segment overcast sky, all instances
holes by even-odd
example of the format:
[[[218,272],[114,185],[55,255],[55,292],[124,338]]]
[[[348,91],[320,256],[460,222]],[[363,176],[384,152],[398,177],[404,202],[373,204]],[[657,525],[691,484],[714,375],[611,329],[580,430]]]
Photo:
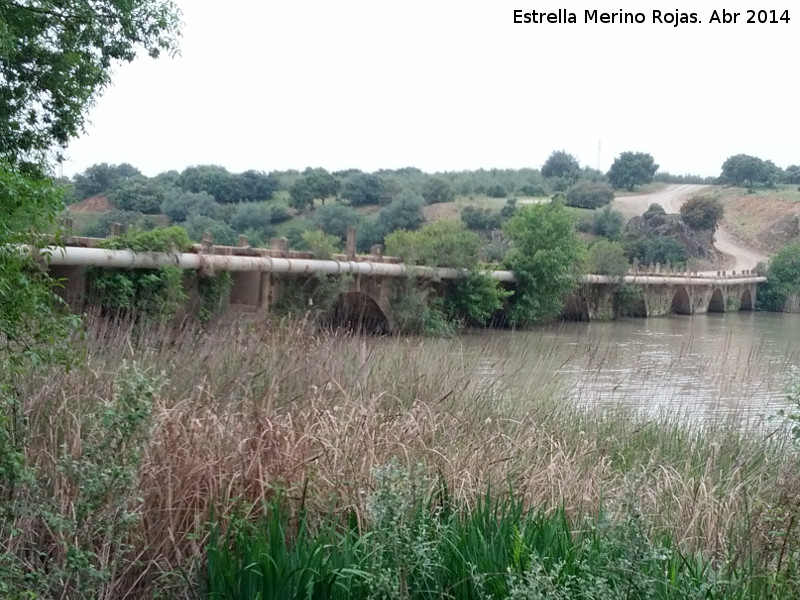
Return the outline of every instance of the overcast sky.
[[[545,4],[518,0],[406,0],[400,3],[359,0],[178,0],[184,22],[180,57],[154,60],[145,57],[116,69],[112,83],[92,109],[87,133],[69,146],[63,174],[70,176],[95,163],[131,163],[148,175],[197,164],[220,164],[233,171],[301,169],[307,167],[376,169],[414,166],[430,172],[485,168],[539,168],[553,150],[565,149],[586,165],[606,170],[621,151],[648,151],[664,171],[717,176],[726,157],[742,152],[772,160],[781,167],[800,163],[800,128],[796,45],[800,39],[800,7],[786,1],[773,4],[779,18],[788,7],[790,23],[747,24],[747,9],[772,8],[763,2],[655,1],[570,0]],[[514,24],[514,11],[556,11],[560,7],[576,14],[577,24]],[[646,22],[638,24],[585,23],[585,10],[642,12]],[[696,12],[700,24],[654,24],[653,9],[672,15],[676,11]],[[738,23],[709,23],[713,9],[739,12]]]

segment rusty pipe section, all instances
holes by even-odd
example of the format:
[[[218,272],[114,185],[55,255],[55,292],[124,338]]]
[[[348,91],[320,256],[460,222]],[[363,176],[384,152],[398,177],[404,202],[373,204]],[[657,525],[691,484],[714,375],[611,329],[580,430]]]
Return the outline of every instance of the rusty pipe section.
[[[643,285],[671,285],[704,286],[711,284],[720,285],[729,285],[759,283],[767,281],[765,276],[729,276],[699,275],[691,277],[683,276],[639,275],[628,275],[621,278],[603,275],[588,274],[581,277],[582,283],[613,284],[621,283]]]
[[[380,277],[399,277],[410,275],[434,279],[460,279],[468,272],[463,269],[437,267],[408,266],[404,264],[267,257],[237,256],[210,254],[139,252],[93,248],[51,246],[34,250],[28,246],[27,251],[43,257],[52,265],[100,267],[130,269],[149,269],[172,266],[187,270],[201,270],[243,272],[263,272],[293,274],[351,274]],[[621,278],[603,275],[588,274],[581,276],[581,283],[609,284],[672,285],[701,286],[710,284],[727,285],[758,283],[766,281],[764,276],[694,276],[627,275]],[[505,282],[514,282],[513,272],[505,270],[486,271],[492,279]]]
[[[353,274],[380,277],[399,277],[411,275],[434,279],[456,279],[464,277],[466,273],[464,269],[426,267],[387,263],[261,257],[182,253],[135,252],[128,250],[114,250],[95,248],[69,247],[51,247],[36,250],[38,254],[43,257],[52,265],[99,267],[129,269],[150,269],[168,266],[189,270],[201,270],[243,272],[263,272],[293,274]],[[509,271],[489,271],[490,277],[502,281],[513,281],[513,274]]]

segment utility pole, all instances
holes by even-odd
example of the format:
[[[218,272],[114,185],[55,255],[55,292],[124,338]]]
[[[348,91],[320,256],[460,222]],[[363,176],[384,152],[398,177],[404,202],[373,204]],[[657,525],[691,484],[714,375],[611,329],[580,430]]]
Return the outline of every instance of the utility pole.
[[[601,155],[602,139],[600,138],[598,139],[597,158],[597,170],[600,171],[601,169]]]

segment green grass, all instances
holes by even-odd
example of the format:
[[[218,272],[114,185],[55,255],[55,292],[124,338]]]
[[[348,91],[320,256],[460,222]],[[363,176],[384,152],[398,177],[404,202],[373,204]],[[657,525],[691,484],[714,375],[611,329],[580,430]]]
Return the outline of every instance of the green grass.
[[[799,590],[794,561],[778,574],[769,574],[752,565],[735,567],[715,566],[706,555],[679,547],[668,534],[653,537],[647,533],[644,517],[633,508],[617,521],[603,515],[569,518],[564,510],[530,510],[512,493],[494,495],[487,491],[469,511],[450,505],[447,491],[439,486],[427,498],[416,474],[399,472],[393,463],[383,470],[392,476],[379,480],[369,500],[372,507],[367,521],[360,525],[352,513],[331,511],[312,519],[302,507],[296,516],[282,494],[269,503],[262,518],[254,522],[229,520],[225,536],[217,528],[209,543],[207,558],[207,598],[215,600],[251,600],[271,598],[365,599],[370,598],[481,600],[485,598],[582,599],[714,599],[791,597]]]

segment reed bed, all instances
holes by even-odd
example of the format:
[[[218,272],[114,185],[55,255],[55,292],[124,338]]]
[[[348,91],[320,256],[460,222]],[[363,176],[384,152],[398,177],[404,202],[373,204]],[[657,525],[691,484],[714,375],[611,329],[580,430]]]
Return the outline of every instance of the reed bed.
[[[748,433],[731,424],[700,427],[674,417],[658,419],[623,409],[600,411],[575,405],[552,380],[541,390],[512,387],[474,353],[443,352],[442,342],[427,339],[369,338],[312,330],[305,322],[233,321],[205,329],[143,326],[96,318],[89,322],[85,338],[74,342],[80,364],[70,371],[36,372],[20,385],[27,431],[25,460],[37,480],[17,486],[12,527],[6,527],[1,549],[18,559],[11,573],[22,582],[26,574],[63,565],[60,576],[40,579],[41,597],[134,598],[162,596],[193,598],[206,594],[207,548],[213,532],[224,537],[227,524],[257,521],[275,513],[277,497],[296,534],[298,518],[323,532],[332,515],[341,515],[360,532],[371,528],[370,503],[379,489],[374,474],[391,463],[405,473],[416,473],[428,499],[441,489],[458,514],[485,513],[488,492],[545,518],[561,518],[579,531],[586,517],[624,523],[635,517],[647,539],[665,539],[685,557],[697,556],[730,576],[786,580],[796,562],[800,542],[795,529],[800,483],[796,449],[782,433]],[[84,564],[75,564],[74,546],[82,548]],[[88,568],[97,572],[91,583],[80,575]]]

